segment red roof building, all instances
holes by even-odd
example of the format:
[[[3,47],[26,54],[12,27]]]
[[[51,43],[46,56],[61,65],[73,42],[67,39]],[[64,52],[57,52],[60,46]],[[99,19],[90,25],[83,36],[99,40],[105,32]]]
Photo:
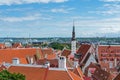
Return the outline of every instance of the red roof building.
[[[84,80],[77,75],[71,71],[66,69],[62,69],[52,68],[48,68],[37,66],[35,68],[34,64],[33,66],[24,66],[20,65],[22,66],[18,65],[20,66],[10,66],[8,69],[8,71],[15,73],[21,73],[25,75],[26,79],[27,80]]]
[[[118,45],[99,45],[98,48],[98,59],[100,64],[103,69],[110,72],[116,72],[115,68],[116,68],[120,60],[120,46]],[[113,71],[111,71],[111,70],[112,70]]]

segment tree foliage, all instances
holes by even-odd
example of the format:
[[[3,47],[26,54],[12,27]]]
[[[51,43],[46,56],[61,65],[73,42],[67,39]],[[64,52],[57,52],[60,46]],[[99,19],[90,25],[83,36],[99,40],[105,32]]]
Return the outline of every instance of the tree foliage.
[[[57,49],[62,50],[64,47],[65,46],[57,42],[54,42],[52,43],[48,46],[54,48],[52,49]]]
[[[25,75],[18,73],[11,73],[6,70],[4,70],[0,72],[0,80],[25,80]]]

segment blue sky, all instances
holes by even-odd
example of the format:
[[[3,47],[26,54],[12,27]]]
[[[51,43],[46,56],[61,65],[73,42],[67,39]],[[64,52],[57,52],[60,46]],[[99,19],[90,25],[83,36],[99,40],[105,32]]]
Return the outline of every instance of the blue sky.
[[[71,37],[72,28],[73,24],[73,20],[75,21],[76,35],[78,37],[120,37],[120,0],[0,0],[0,37],[29,37],[29,33],[32,37]]]

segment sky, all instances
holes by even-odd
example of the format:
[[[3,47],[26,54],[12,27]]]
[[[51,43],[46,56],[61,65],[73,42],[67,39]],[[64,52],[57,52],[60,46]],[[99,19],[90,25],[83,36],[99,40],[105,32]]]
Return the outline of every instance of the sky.
[[[0,0],[0,37],[30,37],[28,36],[41,38],[44,37],[71,37],[72,32],[73,22],[74,20],[75,29],[76,33],[76,37],[120,37],[120,0]]]

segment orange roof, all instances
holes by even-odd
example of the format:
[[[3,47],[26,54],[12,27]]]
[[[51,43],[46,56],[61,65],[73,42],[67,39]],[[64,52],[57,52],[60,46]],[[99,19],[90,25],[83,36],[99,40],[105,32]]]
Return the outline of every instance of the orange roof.
[[[68,71],[69,74],[72,78],[72,80],[82,80],[84,79],[80,77],[69,70]]]
[[[79,61],[81,62],[90,48],[92,46],[89,44],[82,44],[79,49],[78,48],[77,54],[81,54],[81,57]]]
[[[120,53],[120,46],[118,45],[99,45],[98,48],[98,58],[99,62],[102,67],[107,69],[107,71],[111,70],[113,70],[109,68],[109,62],[112,62],[110,63],[115,64],[115,58],[117,61],[117,63],[120,59],[120,55],[119,57]],[[113,68],[115,68],[114,65]]]
[[[58,67],[58,59],[41,59],[37,61],[36,64],[39,65],[43,65],[48,61],[50,63],[50,67]]]
[[[53,52],[52,48],[44,48],[46,49],[42,49],[42,53],[45,54],[53,54]]]
[[[9,67],[8,71],[12,72],[21,73],[25,75],[26,76],[26,80],[83,80],[81,78],[72,72],[68,70],[69,71],[65,70],[58,70],[60,69],[56,70],[53,70],[45,68],[38,67],[34,67],[22,66],[13,66]]]
[[[54,53],[53,52],[52,48],[45,48],[47,49],[42,49],[43,58],[47,57],[45,58],[49,59],[55,59],[56,58],[56,54]]]
[[[21,62],[25,63],[26,63],[25,60],[26,57],[28,56],[32,56],[36,55],[36,50],[39,50],[39,54],[42,55],[40,47],[39,49],[33,48],[22,48],[16,49],[10,48],[12,49],[0,49],[0,62],[2,63],[3,62],[7,62],[12,63],[12,59],[18,57],[16,58],[22,59]],[[24,58],[24,62],[23,61]]]
[[[85,77],[81,69],[79,69],[81,68],[77,66],[73,71],[76,75],[80,76],[82,80],[84,80],[83,77]]]
[[[67,59],[68,57],[71,53],[71,51],[69,50],[64,49],[62,53],[61,52],[61,56],[66,56]]]
[[[33,67],[29,67],[17,66],[12,66],[7,70],[14,73],[15,72],[16,73],[20,73],[25,75],[26,79],[27,80],[43,80],[44,78],[45,73],[46,69],[46,68]]]

